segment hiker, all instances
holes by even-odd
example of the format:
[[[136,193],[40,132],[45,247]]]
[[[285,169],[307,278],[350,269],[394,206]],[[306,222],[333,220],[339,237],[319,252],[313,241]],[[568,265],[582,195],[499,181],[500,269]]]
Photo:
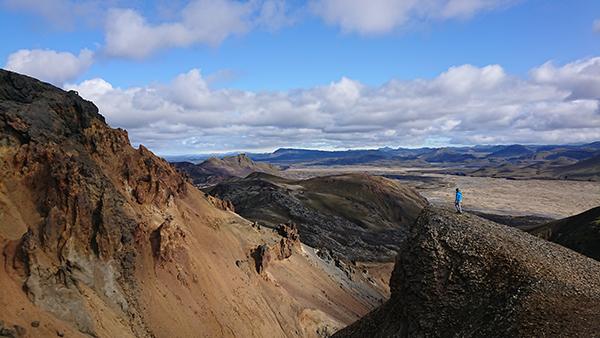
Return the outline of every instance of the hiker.
[[[462,200],[463,198],[462,193],[459,188],[456,188],[455,203],[455,207],[458,213],[462,214]]]

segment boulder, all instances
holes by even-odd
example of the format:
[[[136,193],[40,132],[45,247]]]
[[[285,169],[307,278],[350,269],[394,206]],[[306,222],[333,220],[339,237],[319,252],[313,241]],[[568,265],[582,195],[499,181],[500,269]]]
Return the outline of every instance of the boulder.
[[[390,284],[392,293],[390,300],[380,307],[348,327],[336,333],[335,337],[389,337],[456,336],[465,337],[572,336],[591,337],[600,333],[600,263],[556,244],[541,239],[517,229],[497,224],[469,214],[458,215],[451,211],[429,207],[420,215],[398,254]]]

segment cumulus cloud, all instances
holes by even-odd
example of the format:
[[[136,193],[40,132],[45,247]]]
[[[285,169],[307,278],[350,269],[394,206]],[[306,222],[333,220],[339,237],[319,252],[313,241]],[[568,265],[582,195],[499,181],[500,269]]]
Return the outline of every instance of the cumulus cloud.
[[[15,52],[9,55],[4,69],[10,70],[21,73],[47,81],[57,85],[61,85],[66,82],[74,80],[88,69],[92,65],[93,61],[94,53],[88,49],[84,49],[79,52],[79,55],[75,55],[69,52],[59,52],[47,49],[35,49],[31,50],[23,49]]]
[[[508,75],[499,64],[481,67],[469,65],[453,67],[431,79],[417,79],[408,81],[392,80],[380,86],[369,86],[346,77],[326,85],[297,90],[256,92],[230,89],[212,89],[200,71],[195,69],[176,77],[168,83],[128,88],[115,88],[100,78],[68,86],[96,103],[111,125],[127,128],[134,143],[142,143],[161,153],[180,153],[272,149],[278,147],[342,148],[390,146],[419,146],[441,140],[451,144],[502,143],[560,143],[594,141],[600,134],[600,117],[596,98],[600,96],[600,87],[589,81],[595,77],[597,59],[586,59],[560,66],[548,63],[532,70],[529,78]]]
[[[572,100],[583,99],[600,99],[600,57],[595,57],[576,61],[561,67],[556,66],[553,62],[548,62],[536,68],[531,71],[531,76],[537,83],[548,84],[567,90],[571,92],[568,99]]]
[[[108,13],[106,28],[106,51],[109,55],[136,58],[141,58],[147,56],[160,49],[172,47],[184,47],[197,44],[217,45],[229,36],[243,34],[253,28],[262,27],[269,29],[276,29],[285,25],[288,19],[284,0],[269,0],[241,2],[232,0],[195,0],[188,3],[181,11],[179,20],[171,22],[156,24],[149,23],[143,15],[132,9],[111,9]]]
[[[311,5],[312,11],[331,25],[340,26],[343,31],[364,34],[378,34],[387,33],[414,21],[434,19],[440,20],[458,18],[469,18],[478,12],[490,10],[506,6],[514,2],[510,0],[430,0],[426,1],[414,0],[372,0],[368,1],[356,0],[314,0]]]

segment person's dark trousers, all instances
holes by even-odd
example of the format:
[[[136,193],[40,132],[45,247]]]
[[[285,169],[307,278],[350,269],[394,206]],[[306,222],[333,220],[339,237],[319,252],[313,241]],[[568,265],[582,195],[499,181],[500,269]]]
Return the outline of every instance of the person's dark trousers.
[[[458,213],[462,213],[462,209],[461,202],[457,202],[459,201],[455,202],[455,207]]]

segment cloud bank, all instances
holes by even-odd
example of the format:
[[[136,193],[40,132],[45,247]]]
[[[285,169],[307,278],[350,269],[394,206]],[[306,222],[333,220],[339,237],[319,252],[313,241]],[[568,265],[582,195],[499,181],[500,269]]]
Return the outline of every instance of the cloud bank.
[[[465,65],[453,67],[431,79],[417,79],[408,81],[392,80],[380,86],[368,86],[346,77],[326,85],[296,90],[255,92],[230,89],[212,89],[198,68],[181,74],[168,83],[148,85],[144,87],[116,88],[103,79],[94,79],[67,86],[96,103],[111,125],[128,129],[133,143],[142,143],[163,154],[243,150],[262,150],[280,147],[341,148],[392,146],[419,146],[438,142],[448,144],[510,143],[562,143],[596,141],[600,135],[600,115],[598,105],[600,94],[600,57],[574,61],[561,67],[549,62],[531,70],[529,78],[510,76],[499,64],[480,67]]]

